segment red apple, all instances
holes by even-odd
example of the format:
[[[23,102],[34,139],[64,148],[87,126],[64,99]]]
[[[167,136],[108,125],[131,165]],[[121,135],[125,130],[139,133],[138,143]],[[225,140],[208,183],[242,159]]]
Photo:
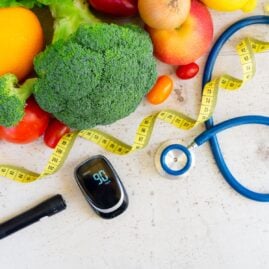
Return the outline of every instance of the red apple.
[[[148,26],[147,29],[151,37],[154,47],[155,56],[160,60],[168,64],[177,65],[186,65],[195,61],[208,51],[213,39],[213,24],[211,16],[205,5],[196,0],[191,0],[191,9],[187,18],[183,24],[177,28],[172,30],[162,30],[154,29]]]

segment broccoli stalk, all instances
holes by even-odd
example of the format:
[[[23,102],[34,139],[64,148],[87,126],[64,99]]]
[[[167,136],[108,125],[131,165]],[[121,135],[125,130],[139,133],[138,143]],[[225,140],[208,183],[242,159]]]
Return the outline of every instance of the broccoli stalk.
[[[18,87],[18,80],[16,76],[12,74],[6,74],[0,77],[0,122],[2,126],[9,127],[13,126],[16,124],[23,118],[24,112],[25,103],[28,98],[32,93],[33,89],[36,79],[29,79],[25,81],[22,85]]]

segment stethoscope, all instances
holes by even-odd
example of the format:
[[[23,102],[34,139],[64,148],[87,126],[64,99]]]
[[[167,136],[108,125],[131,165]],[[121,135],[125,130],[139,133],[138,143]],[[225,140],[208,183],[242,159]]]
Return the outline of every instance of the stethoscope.
[[[188,146],[181,145],[176,142],[169,142],[160,146],[155,156],[155,164],[157,169],[160,174],[169,178],[175,179],[187,173],[191,167],[194,161],[193,156],[193,148],[200,146],[206,142],[209,142],[213,156],[220,171],[225,179],[230,185],[235,190],[242,195],[250,199],[263,202],[269,202],[269,194],[255,192],[247,188],[238,182],[238,181],[233,175],[226,164],[218,141],[217,134],[227,129],[241,125],[250,124],[254,124],[269,125],[269,117],[257,115],[247,115],[249,116],[244,116],[233,118],[218,124],[214,125],[213,117],[205,122],[206,130],[195,138],[193,142]],[[269,16],[253,16],[239,21],[230,26],[217,40],[209,54],[204,70],[202,88],[204,88],[205,84],[211,80],[212,73],[215,62],[220,51],[223,46],[232,35],[239,30],[244,27],[255,24],[269,24]]]

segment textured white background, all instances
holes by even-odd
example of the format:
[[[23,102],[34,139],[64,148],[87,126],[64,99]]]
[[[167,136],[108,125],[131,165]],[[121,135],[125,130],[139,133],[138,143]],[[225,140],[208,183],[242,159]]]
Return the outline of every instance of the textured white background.
[[[0,268],[6,269],[59,268],[101,269],[113,268],[144,269],[155,268],[161,269],[196,268],[202,269],[213,268],[269,268],[268,248],[269,240],[269,204],[255,202],[245,199],[228,186],[220,174],[214,162],[208,145],[203,146],[196,151],[196,165],[188,177],[177,181],[170,181],[161,177],[156,173],[153,162],[153,156],[160,143],[169,139],[180,138],[186,143],[203,130],[203,125],[188,132],[180,130],[158,121],[149,145],[145,150],[123,157],[118,157],[105,152],[97,146],[79,138],[63,168],[57,174],[28,185],[19,184],[1,177],[0,182],[0,220],[3,221],[56,193],[61,193],[67,202],[67,209],[63,212],[20,231],[0,241]],[[108,157],[118,172],[129,194],[130,202],[128,210],[122,215],[112,220],[103,220],[95,214],[85,201],[73,178],[74,167],[88,157],[97,154],[103,154]],[[269,192],[269,159],[268,128],[257,126],[244,126],[225,132],[219,136],[227,162],[233,172],[243,183],[257,191]],[[269,115],[269,81],[268,77],[269,53],[257,55],[257,73],[254,79],[240,91],[232,93],[223,91],[220,92],[215,115],[216,123],[235,116],[253,114]],[[201,72],[198,77],[188,82],[178,81],[174,75],[176,89],[167,102],[160,106],[152,106],[144,101],[133,115],[103,129],[132,144],[136,128],[143,117],[154,111],[169,107],[196,116],[199,109]],[[51,152],[40,140],[35,143],[23,146],[8,144],[0,141],[0,163],[18,164],[35,171],[41,171]],[[269,40],[268,26],[254,26],[243,30],[231,39],[222,51],[216,66],[215,75],[226,72],[240,76],[240,66],[234,48],[240,38],[250,36]],[[216,38],[230,23],[248,15],[240,12],[224,13],[211,11],[214,21]],[[159,63],[159,73],[174,73],[174,68]],[[254,14],[263,14],[263,1],[261,1]],[[205,57],[199,60],[202,70]]]

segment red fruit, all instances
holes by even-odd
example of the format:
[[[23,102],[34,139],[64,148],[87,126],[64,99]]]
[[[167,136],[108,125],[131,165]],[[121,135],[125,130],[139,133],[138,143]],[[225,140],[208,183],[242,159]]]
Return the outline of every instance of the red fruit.
[[[194,78],[192,77],[196,76],[199,71],[199,66],[195,63],[194,62],[186,65],[179,66],[176,71],[176,74],[179,78],[184,80]]]
[[[44,141],[47,146],[51,148],[55,148],[61,138],[66,134],[70,132],[70,128],[63,123],[59,121],[56,119],[52,119],[49,124],[45,132],[44,137]]]
[[[197,0],[192,0],[190,13],[184,23],[177,28],[170,30],[165,30],[155,29],[148,26],[147,28],[153,43],[155,56],[160,60],[168,64],[175,65],[185,65],[194,62],[208,51],[213,39],[213,22],[210,13],[207,8],[207,7]]]
[[[50,117],[49,113],[43,111],[32,97],[27,100],[27,104],[25,108],[25,114],[23,118],[16,126],[12,127],[6,127],[0,126],[0,139],[13,143],[24,144],[32,142],[40,137],[45,131],[48,125]]]
[[[97,10],[104,13],[120,17],[127,17],[136,15],[138,11],[138,6],[137,8],[138,2],[137,4],[138,0],[88,0],[91,6]]]

